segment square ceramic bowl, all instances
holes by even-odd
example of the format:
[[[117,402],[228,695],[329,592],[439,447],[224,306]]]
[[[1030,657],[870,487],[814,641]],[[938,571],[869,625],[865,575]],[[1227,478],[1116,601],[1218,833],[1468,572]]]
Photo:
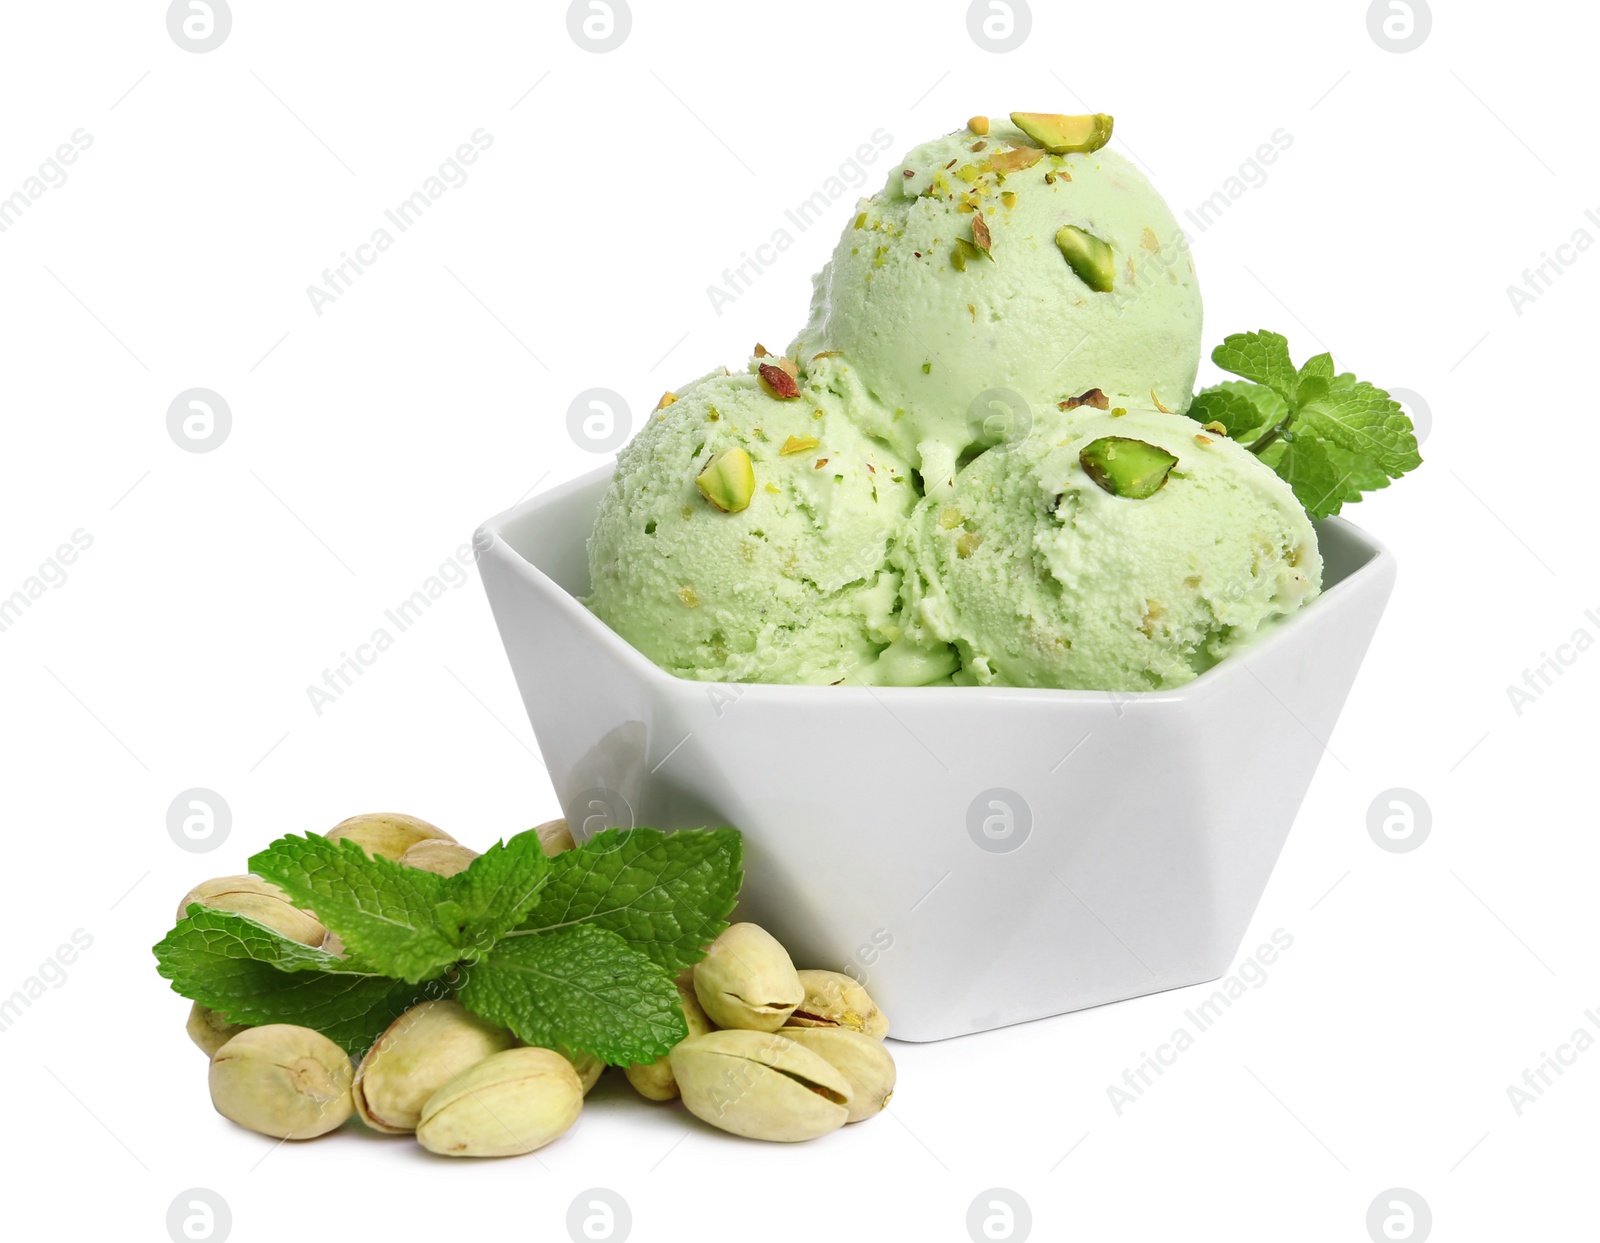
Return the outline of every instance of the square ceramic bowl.
[[[579,840],[613,823],[667,829],[732,824],[745,834],[746,883],[739,916],[761,922],[787,946],[798,965],[845,970],[867,985],[903,1040],[942,1039],[1214,979],[1229,969],[1393,588],[1394,557],[1351,524],[1332,518],[1318,527],[1326,565],[1324,594],[1275,632],[1176,691],[1127,694],[987,688],[872,688],[710,684],[679,679],[657,668],[578,603],[589,587],[585,543],[610,467],[539,496],[487,522],[477,535],[482,578],[525,705],[567,818]]]

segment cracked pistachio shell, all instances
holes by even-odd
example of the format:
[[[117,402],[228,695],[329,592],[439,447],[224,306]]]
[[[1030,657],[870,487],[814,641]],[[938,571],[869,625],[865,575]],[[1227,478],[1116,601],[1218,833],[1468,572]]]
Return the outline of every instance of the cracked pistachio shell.
[[[447,877],[455,875],[466,870],[479,853],[458,843],[439,839],[425,839],[409,847],[399,858],[400,864]]]
[[[745,1030],[723,1030],[682,1041],[669,1055],[684,1105],[698,1118],[723,1130],[751,1138],[777,1142],[797,1142],[819,1137],[843,1126],[848,1119],[851,1096],[848,1080],[824,1058],[780,1034]]]
[[[293,905],[284,891],[270,882],[254,875],[240,875],[212,879],[202,883],[187,893],[178,906],[177,920],[185,919],[189,904],[197,903],[211,908],[241,915],[273,929],[288,938],[310,946],[321,946],[328,932],[314,915]]]
[[[352,1113],[351,1087],[353,1072],[349,1056],[328,1038],[308,1028],[280,1023],[250,1028],[226,1042],[212,1058],[209,1073],[210,1096],[217,1111],[239,1125],[275,1138],[300,1140],[318,1137],[340,1127]]]
[[[874,1116],[885,1108],[892,1097],[896,1080],[896,1066],[883,1042],[861,1032],[834,1027],[784,1029],[783,1035],[823,1058],[843,1076],[849,1085],[848,1121],[852,1123]]]
[[[708,1018],[719,1027],[771,1032],[781,1027],[806,994],[786,949],[769,933],[753,923],[731,924],[708,948],[705,957],[694,968],[694,987],[698,999]]]
[[[486,1157],[520,1155],[544,1146],[570,1128],[582,1110],[583,1088],[571,1062],[560,1054],[544,1048],[520,1047],[497,1053],[470,1068],[427,1100],[416,1135],[423,1147],[440,1155]]]
[[[455,841],[452,836],[422,819],[399,813],[371,813],[348,818],[328,831],[324,836],[331,841],[354,840],[370,855],[378,855],[397,860],[413,845],[424,840]]]
[[[679,1097],[679,1089],[673,1074],[669,1053],[652,1063],[629,1065],[624,1072],[627,1080],[641,1096],[653,1101],[669,1101]],[[681,1007],[685,1018],[689,1038],[705,1034],[713,1029],[711,1022],[700,1005],[690,982],[687,987],[680,981],[678,986]]]
[[[566,819],[556,819],[535,826],[534,831],[540,840],[544,855],[553,856],[575,848],[575,842]]]
[[[801,970],[798,974],[805,992],[803,999],[785,1024],[785,1028],[840,1028],[863,1033],[877,1040],[885,1039],[889,1030],[888,1021],[866,990],[855,980],[846,974],[823,970]]]
[[[356,1111],[369,1127],[389,1134],[415,1131],[427,1100],[479,1061],[514,1045],[512,1034],[477,1017],[454,1000],[426,1001],[406,1011],[380,1036],[363,1059],[354,1079],[353,1094]]]
[[[245,1026],[233,1024],[221,1013],[193,1003],[186,1025],[186,1030],[193,1043],[210,1057],[234,1036],[249,1029]]]

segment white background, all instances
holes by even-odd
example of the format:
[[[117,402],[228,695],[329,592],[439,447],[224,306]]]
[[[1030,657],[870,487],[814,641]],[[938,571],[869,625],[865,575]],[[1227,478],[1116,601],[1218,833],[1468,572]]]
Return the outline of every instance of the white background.
[[[0,1040],[6,1068],[7,1231],[163,1240],[168,1203],[192,1186],[226,1198],[238,1240],[356,1236],[564,1238],[566,1206],[586,1187],[610,1187],[632,1206],[634,1238],[965,1238],[968,1203],[997,1185],[1028,1201],[1036,1238],[1365,1240],[1368,1204],[1392,1186],[1426,1198],[1439,1240],[1578,1237],[1591,1202],[1600,1051],[1587,1052],[1518,1117],[1505,1090],[1600,1011],[1594,913],[1594,702],[1600,655],[1587,652],[1519,716],[1505,689],[1581,628],[1600,639],[1592,497],[1596,253],[1587,250],[1519,314],[1506,289],[1581,228],[1600,240],[1591,83],[1597,18],[1579,5],[1435,5],[1431,34],[1404,55],[1374,42],[1363,2],[1046,6],[1016,52],[992,54],[968,37],[964,2],[635,5],[631,35],[605,55],[579,49],[559,3],[440,5],[237,0],[227,42],[196,55],[168,38],[164,2],[6,5],[0,47],[0,195],[10,194],[81,127],[93,145],[0,236],[0,597],[20,588],[80,528],[93,544],[0,638],[7,832],[0,996],[20,986],[78,928],[94,942]],[[568,402],[591,386],[624,393],[636,424],[664,388],[789,337],[855,192],[805,234],[784,218],[881,126],[894,137],[868,189],[901,151],[982,111],[1112,111],[1118,146],[1141,161],[1191,233],[1206,300],[1207,338],[1265,326],[1371,380],[1419,393],[1433,413],[1424,469],[1348,514],[1395,550],[1402,570],[1396,595],[1245,943],[1285,930],[1295,941],[1255,989],[1119,1117],[1106,1091],[1170,1034],[1201,990],[1160,995],[935,1046],[896,1045],[901,1085],[888,1116],[799,1148],[734,1141],[607,1080],[568,1137],[519,1161],[450,1164],[356,1128],[314,1145],[276,1147],[211,1112],[200,1055],[148,951],[193,882],[233,871],[268,840],[380,807],[424,815],[476,847],[559,813],[473,570],[320,716],[305,693],[499,510],[598,463],[566,434]],[[305,291],[481,127],[494,143],[428,214],[319,317]],[[214,788],[233,809],[232,835],[215,854],[186,854],[166,834],[167,804],[190,786]],[[195,385],[226,397],[233,430],[214,452],[182,452],[165,430],[168,403]],[[1381,851],[1367,832],[1368,804],[1397,786],[1432,806],[1432,835],[1411,854]],[[1280,127],[1294,139],[1268,175],[1202,232],[1186,217]],[[719,317],[705,289],[783,226],[796,243]]]

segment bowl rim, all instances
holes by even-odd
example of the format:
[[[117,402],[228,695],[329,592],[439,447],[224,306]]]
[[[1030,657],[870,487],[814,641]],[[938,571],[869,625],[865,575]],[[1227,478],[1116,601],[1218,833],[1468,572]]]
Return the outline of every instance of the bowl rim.
[[[737,687],[741,703],[754,694],[753,702],[802,703],[826,697],[842,705],[868,698],[916,704],[956,696],[975,704],[1014,700],[1037,704],[1088,705],[1155,704],[1203,698],[1251,659],[1294,642],[1306,618],[1319,614],[1384,573],[1393,574],[1396,559],[1387,546],[1350,521],[1335,515],[1315,522],[1320,538],[1324,528],[1338,531],[1366,550],[1369,556],[1360,565],[1242,651],[1222,660],[1183,686],[1162,690],[1124,691],[986,686],[928,686],[914,687],[706,681],[683,678],[657,665],[613,630],[506,538],[504,529],[533,513],[592,487],[615,474],[614,460],[531,496],[482,522],[472,538],[481,560],[495,555],[545,594],[570,621],[637,676],[668,694],[680,695],[704,688]]]

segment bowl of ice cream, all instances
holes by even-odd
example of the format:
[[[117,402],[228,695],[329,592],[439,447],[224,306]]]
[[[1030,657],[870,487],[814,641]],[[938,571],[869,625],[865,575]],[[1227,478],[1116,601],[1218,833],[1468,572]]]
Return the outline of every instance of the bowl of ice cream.
[[[576,837],[619,823],[672,829],[732,824],[746,837],[745,911],[804,960],[849,972],[866,983],[905,1040],[935,1040],[1212,979],[1227,972],[1351,687],[1394,583],[1393,556],[1354,526],[1335,517],[1319,524],[1323,593],[1260,641],[1174,690],[1131,693],[966,686],[896,687],[724,683],[681,678],[658,667],[579,602],[591,592],[586,544],[612,475],[608,466],[488,521],[479,532],[480,571],[541,752]]]
[[[1335,513],[1341,498],[1408,468],[1416,443],[1388,395],[1334,372],[1325,354],[1296,370],[1271,334],[1230,340],[1238,383],[1194,396],[1201,308],[1193,264],[1167,206],[1132,165],[1105,148],[1110,118],[1014,115],[1012,125],[985,120],[914,149],[847,222],[800,333],[781,355],[765,350],[669,392],[615,463],[489,520],[477,538],[484,583],[529,716],[575,837],[615,825],[734,825],[746,836],[746,911],[808,961],[851,973],[869,985],[904,1039],[938,1039],[1212,979],[1227,971],[1316,768],[1393,586],[1394,558]]]

